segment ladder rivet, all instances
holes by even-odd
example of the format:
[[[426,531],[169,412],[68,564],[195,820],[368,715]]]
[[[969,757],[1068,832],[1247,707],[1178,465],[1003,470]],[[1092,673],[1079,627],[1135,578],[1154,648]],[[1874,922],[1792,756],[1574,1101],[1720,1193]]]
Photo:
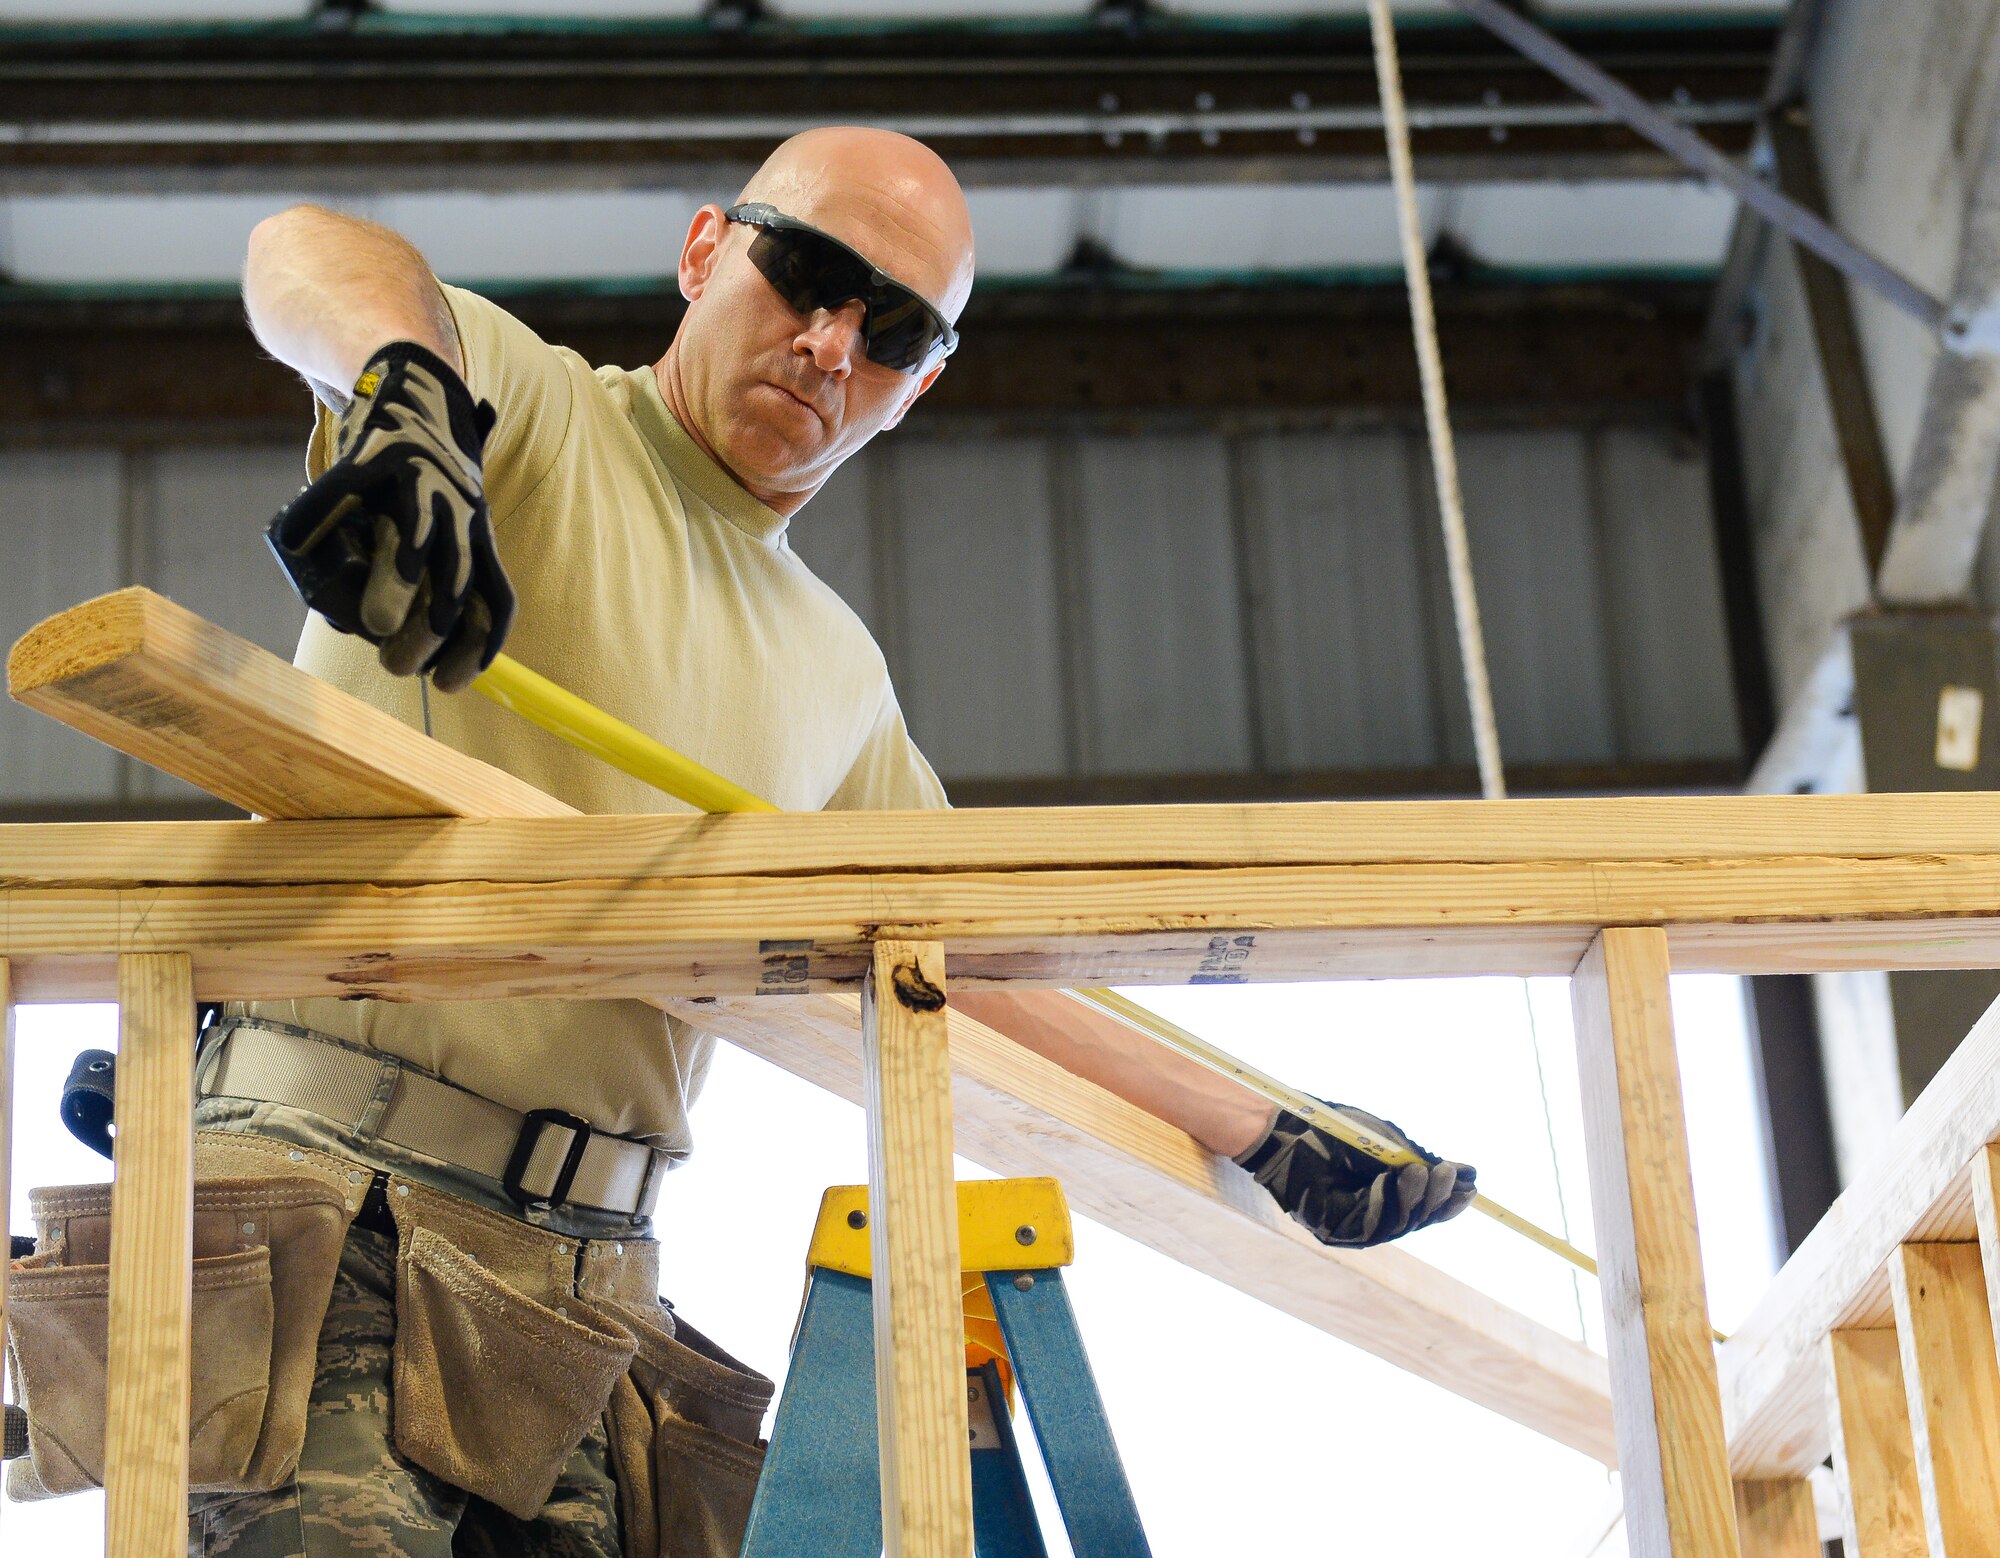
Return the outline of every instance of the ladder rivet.
[[[1015,1237],[1018,1243],[1024,1246],[1033,1245],[1036,1241],[1037,1233],[1033,1225],[1024,1225],[1016,1229]]]
[[[858,1230],[864,1228],[867,1223],[867,1217],[864,1211],[857,1209],[850,1212],[847,1217],[847,1222],[850,1228]]]
[[[1024,1292],[1031,1290],[1034,1285],[1034,1277],[1027,1273],[1020,1273],[1014,1279],[1014,1285],[1016,1289]]]

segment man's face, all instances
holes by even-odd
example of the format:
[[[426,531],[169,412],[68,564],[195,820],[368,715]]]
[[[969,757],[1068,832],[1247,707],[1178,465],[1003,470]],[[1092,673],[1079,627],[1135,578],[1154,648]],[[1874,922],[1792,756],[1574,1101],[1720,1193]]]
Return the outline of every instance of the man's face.
[[[885,427],[893,427],[939,370],[936,365],[918,372],[887,368],[865,357],[863,306],[858,300],[805,316],[792,309],[751,262],[748,251],[758,229],[727,222],[717,206],[698,212],[682,261],[681,282],[691,304],[674,346],[687,407],[711,451],[747,489],[766,501],[815,490],[840,463]],[[873,211],[866,200],[852,199],[826,210],[785,213],[809,221],[854,247],[879,268],[935,302],[947,294],[957,262],[937,238],[892,212]]]

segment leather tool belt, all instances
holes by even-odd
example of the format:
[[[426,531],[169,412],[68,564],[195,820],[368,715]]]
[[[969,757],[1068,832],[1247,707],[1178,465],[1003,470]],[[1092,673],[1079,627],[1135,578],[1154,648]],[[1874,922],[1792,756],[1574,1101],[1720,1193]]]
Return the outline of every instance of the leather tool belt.
[[[517,1206],[538,1211],[565,1205],[622,1215],[649,1216],[669,1155],[642,1142],[597,1131],[585,1119],[558,1109],[517,1111],[441,1079],[401,1059],[300,1029],[270,1025],[253,1018],[230,1018],[216,1025],[205,1038],[196,1075],[197,1093],[275,1103],[317,1114],[394,1146],[500,1182]]]

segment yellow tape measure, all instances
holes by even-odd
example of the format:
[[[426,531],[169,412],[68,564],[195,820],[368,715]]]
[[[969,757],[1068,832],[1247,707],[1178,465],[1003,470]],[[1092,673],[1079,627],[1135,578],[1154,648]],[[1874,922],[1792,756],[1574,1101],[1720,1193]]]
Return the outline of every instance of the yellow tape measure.
[[[490,699],[576,747],[705,812],[775,812],[777,807],[592,705],[503,654],[471,685]],[[1086,989],[1069,992],[1073,997],[1112,1016],[1178,1054],[1234,1081],[1390,1167],[1416,1160],[1412,1152],[1380,1139],[1347,1117],[1109,989]],[[1598,1268],[1594,1257],[1480,1193],[1472,1203],[1474,1209],[1594,1276]]]

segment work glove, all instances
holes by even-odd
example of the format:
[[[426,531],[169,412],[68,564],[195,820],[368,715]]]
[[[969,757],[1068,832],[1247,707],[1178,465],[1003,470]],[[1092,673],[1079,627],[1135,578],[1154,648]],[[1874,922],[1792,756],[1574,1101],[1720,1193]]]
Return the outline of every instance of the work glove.
[[[440,691],[458,691],[488,666],[501,648],[516,601],[496,551],[482,482],[481,455],[495,416],[490,404],[475,401],[456,371],[417,342],[398,341],[381,348],[369,361],[336,428],[333,461],[272,521],[267,538],[304,601],[337,629],[377,644],[383,666],[395,676],[429,672]]]
[[[1459,1214],[1475,1196],[1475,1168],[1442,1159],[1417,1145],[1391,1123],[1344,1105],[1327,1105],[1377,1139],[1417,1154],[1417,1160],[1398,1166],[1384,1164],[1282,1108],[1264,1139],[1234,1159],[1262,1185],[1286,1212],[1324,1244],[1363,1247],[1382,1243]]]

